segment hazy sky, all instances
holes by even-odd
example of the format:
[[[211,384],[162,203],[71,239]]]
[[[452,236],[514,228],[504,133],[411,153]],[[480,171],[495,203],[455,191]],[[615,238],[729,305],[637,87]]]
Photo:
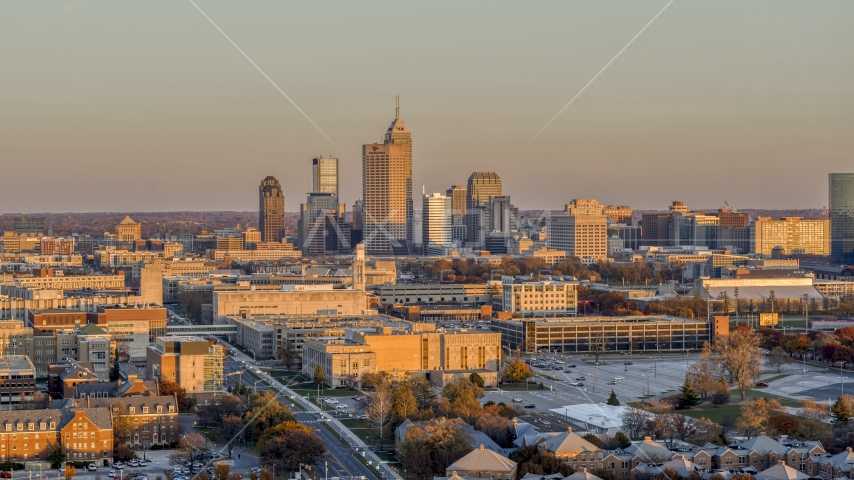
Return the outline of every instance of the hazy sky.
[[[250,210],[258,208],[257,186],[267,174],[282,180],[288,212],[297,210],[309,187],[311,158],[321,154],[340,157],[342,199],[349,209],[361,192],[361,144],[380,141],[394,114],[394,95],[401,95],[401,115],[413,134],[415,191],[437,192],[465,181],[473,170],[494,170],[503,178],[505,191],[521,209],[558,208],[573,198],[595,197],[602,202],[661,209],[677,198],[696,208],[718,208],[725,200],[737,207],[791,208],[827,205],[827,172],[854,172],[854,3],[850,1],[675,1],[528,149],[522,147],[666,4],[666,0],[511,2],[442,1],[386,2],[195,1],[344,151],[339,153],[188,1],[62,1],[3,0],[0,11],[0,212],[203,210]]]

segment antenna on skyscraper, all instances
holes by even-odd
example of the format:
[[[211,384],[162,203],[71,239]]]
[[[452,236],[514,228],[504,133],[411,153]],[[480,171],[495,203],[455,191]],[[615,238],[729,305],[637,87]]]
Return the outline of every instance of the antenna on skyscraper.
[[[395,114],[396,118],[399,118],[399,95],[396,95],[396,105]]]

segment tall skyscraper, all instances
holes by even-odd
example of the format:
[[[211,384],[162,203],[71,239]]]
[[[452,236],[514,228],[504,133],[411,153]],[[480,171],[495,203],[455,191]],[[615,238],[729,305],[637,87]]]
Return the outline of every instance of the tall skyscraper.
[[[259,201],[260,205],[259,218],[259,227],[262,242],[281,242],[285,235],[285,221],[284,217],[285,207],[285,201],[282,189],[279,181],[272,176],[267,176],[262,182],[259,187]]]
[[[449,246],[452,241],[452,202],[450,197],[441,195],[440,193],[434,193],[431,195],[423,195],[422,214],[423,223],[422,232],[423,238],[422,243],[425,249],[432,245]]]
[[[338,197],[338,158],[324,158],[322,155],[317,158],[313,159],[312,170],[312,193],[330,193],[337,201]]]
[[[460,185],[454,185],[446,191],[447,196],[451,198],[452,204],[452,214],[465,216],[466,212],[467,192],[467,187]]]
[[[469,177],[467,187],[466,220],[468,243],[472,248],[483,248],[483,243],[479,240],[482,236],[480,227],[489,223],[479,217],[482,213],[478,208],[486,205],[489,201],[489,197],[502,195],[502,185],[500,177],[494,172],[475,172]]]
[[[412,176],[412,148],[411,133],[400,117],[398,104],[395,111],[395,117],[386,134],[382,144],[375,143],[363,145],[363,191],[365,228],[363,235],[367,253],[372,255],[405,254],[409,252],[409,246],[413,241],[412,229],[413,207]]]
[[[829,178],[829,208],[831,228],[831,262],[850,265],[854,263],[854,173],[830,173]]]

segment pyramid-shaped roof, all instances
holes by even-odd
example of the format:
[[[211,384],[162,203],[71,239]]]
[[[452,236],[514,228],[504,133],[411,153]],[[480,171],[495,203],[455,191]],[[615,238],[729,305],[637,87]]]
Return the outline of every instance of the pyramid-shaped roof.
[[[137,222],[133,221],[130,216],[126,216],[120,223],[122,225],[137,224]]]
[[[760,472],[755,475],[755,480],[803,480],[809,478],[809,476],[784,464],[781,460],[778,464]]]
[[[106,331],[94,324],[88,324],[79,330],[78,335],[89,336],[105,336],[109,334]]]
[[[594,475],[588,472],[586,468],[582,468],[582,469],[564,478],[563,480],[602,480],[601,478]]]
[[[759,454],[766,455],[773,452],[779,454],[783,454],[787,452],[789,448],[781,444],[772,438],[762,434],[739,444],[739,447],[759,453]]]
[[[483,444],[480,447],[467,454],[446,468],[446,472],[451,471],[460,471],[464,472],[475,471],[503,471],[510,472],[518,465],[513,461],[496,452],[485,448]]]
[[[553,452],[594,452],[601,451],[601,449],[570,430],[555,436],[546,440],[544,444],[548,451]]]

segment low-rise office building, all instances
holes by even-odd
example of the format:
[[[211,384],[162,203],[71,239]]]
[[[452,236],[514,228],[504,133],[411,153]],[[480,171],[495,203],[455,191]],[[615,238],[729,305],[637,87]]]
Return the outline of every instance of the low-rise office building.
[[[38,390],[36,386],[36,374],[35,367],[28,357],[23,355],[5,355],[0,358],[0,408],[8,408],[14,405],[18,405],[25,401],[32,401],[34,395]]]
[[[362,315],[368,308],[368,295],[365,291],[348,289],[335,289],[325,285],[282,285],[280,290],[257,290],[237,292],[227,291],[213,293],[213,320],[217,322],[228,316],[291,315],[343,315],[347,316]]]
[[[413,284],[379,285],[374,288],[374,293],[379,296],[381,305],[408,304],[430,305],[439,304],[482,305],[489,303],[491,297],[487,290],[487,286],[483,284],[443,284]]]
[[[95,398],[89,397],[77,400],[78,405],[89,407],[100,407],[109,409],[114,417],[127,415],[132,418],[133,430],[125,439],[128,444],[138,448],[149,448],[153,445],[168,445],[178,443],[181,433],[177,400],[174,396],[124,396],[119,397]]]
[[[573,315],[577,313],[577,285],[563,282],[541,281],[543,282],[504,283],[502,288],[501,307],[502,311],[511,313],[514,317],[561,316]]]

